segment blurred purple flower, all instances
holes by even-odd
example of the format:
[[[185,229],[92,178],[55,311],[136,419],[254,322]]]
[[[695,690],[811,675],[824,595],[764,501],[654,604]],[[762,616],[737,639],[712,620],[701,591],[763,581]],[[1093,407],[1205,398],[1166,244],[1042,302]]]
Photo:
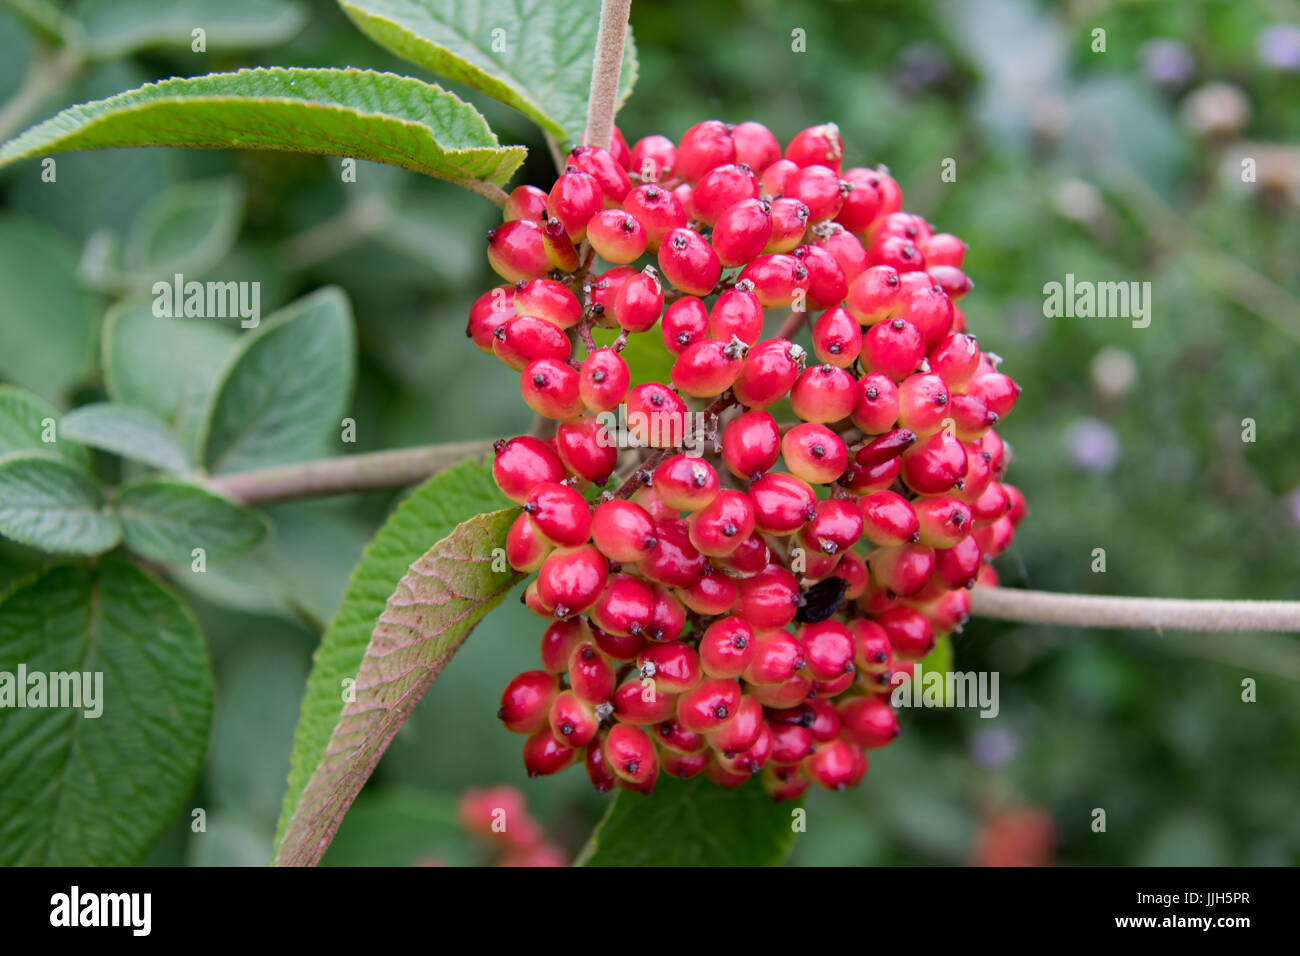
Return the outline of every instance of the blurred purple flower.
[[[1108,473],[1114,466],[1120,456],[1120,444],[1116,432],[1107,423],[1091,418],[1085,418],[1072,423],[1067,429],[1065,435],[1065,450],[1069,463],[1080,470],[1097,473]]]
[[[1300,27],[1293,24],[1274,24],[1261,32],[1257,40],[1258,55],[1264,64],[1276,70],[1287,72],[1300,72]]]
[[[1153,83],[1166,88],[1176,88],[1186,85],[1196,73],[1196,63],[1194,55],[1187,45],[1178,40],[1169,38],[1155,38],[1144,43],[1139,52],[1144,72]]]
[[[1010,763],[1019,751],[1019,738],[1011,731],[1000,728],[991,728],[986,730],[982,730],[973,735],[970,744],[970,752],[973,761],[980,766],[991,769],[1000,768]]]

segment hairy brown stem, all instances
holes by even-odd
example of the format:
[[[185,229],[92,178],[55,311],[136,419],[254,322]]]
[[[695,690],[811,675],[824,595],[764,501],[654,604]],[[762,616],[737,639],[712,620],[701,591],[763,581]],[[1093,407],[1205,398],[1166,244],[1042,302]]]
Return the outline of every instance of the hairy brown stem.
[[[1098,595],[1066,594],[995,587],[975,587],[971,593],[972,615],[979,617],[1053,625],[1148,630],[1239,632],[1259,631],[1300,632],[1300,601],[1232,601],[1121,597]]]
[[[617,111],[619,84],[631,0],[602,0],[588,105],[588,119],[585,139],[587,144],[608,149],[612,141],[615,115]]]

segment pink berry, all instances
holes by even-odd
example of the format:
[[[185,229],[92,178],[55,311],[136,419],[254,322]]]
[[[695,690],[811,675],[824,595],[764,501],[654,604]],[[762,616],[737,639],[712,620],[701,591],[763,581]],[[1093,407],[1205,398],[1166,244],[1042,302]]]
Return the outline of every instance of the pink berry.
[[[716,285],[721,273],[721,264],[712,247],[698,233],[686,228],[678,228],[671,231],[665,238],[658,251],[659,268],[666,280],[677,289],[687,294],[703,296],[711,293]]]

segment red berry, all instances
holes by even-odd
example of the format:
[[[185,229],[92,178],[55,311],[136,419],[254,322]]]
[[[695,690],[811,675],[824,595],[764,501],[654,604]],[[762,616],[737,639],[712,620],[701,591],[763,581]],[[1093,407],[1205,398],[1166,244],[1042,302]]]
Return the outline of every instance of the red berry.
[[[648,631],[652,623],[655,599],[651,586],[635,576],[624,574],[615,574],[610,576],[603,590],[589,611],[589,617],[596,627],[610,635],[619,636],[638,636]]]
[[[835,555],[849,550],[863,536],[864,520],[855,501],[830,497],[817,503],[815,516],[800,531],[800,540],[809,548],[826,555]]]
[[[542,358],[528,364],[523,370],[521,377],[521,393],[528,406],[537,413],[551,419],[562,420],[577,417],[584,409],[579,393],[579,373],[564,361],[556,358]]]
[[[1027,513],[1027,505],[1024,497],[1017,487],[1003,483],[1002,488],[1007,495],[1011,503],[1006,515],[1011,522],[1013,526],[1018,526]]]
[[[753,696],[741,696],[733,714],[722,724],[706,733],[706,738],[710,747],[723,756],[732,756],[748,750],[757,742],[764,727],[763,707]]]
[[[900,273],[925,270],[924,258],[914,244],[912,240],[897,236],[888,236],[874,240],[868,248],[868,260],[871,265],[887,265],[897,269]]]
[[[900,732],[896,713],[889,704],[872,697],[855,697],[841,705],[840,710],[846,734],[859,746],[870,749],[884,747],[893,741]]]
[[[851,415],[853,424],[868,434],[879,434],[891,428],[897,419],[899,405],[897,388],[892,379],[880,372],[871,372],[858,379],[855,405]]]
[[[608,658],[598,650],[594,643],[582,642],[574,648],[569,659],[567,670],[571,689],[582,700],[593,705],[603,703],[609,700],[615,690],[615,672]]]
[[[797,724],[781,724],[769,722],[769,726],[772,736],[772,761],[781,764],[797,764],[813,752],[814,744],[810,731],[804,726]]]
[[[884,630],[889,638],[894,653],[901,658],[914,661],[925,657],[934,647],[935,639],[932,627],[923,614],[913,608],[905,607],[895,607],[877,616],[876,621]]]
[[[645,509],[632,502],[615,499],[597,505],[592,513],[591,526],[592,539],[601,552],[613,561],[621,563],[634,563],[646,555],[655,542],[653,521]]]
[[[814,683],[811,678],[800,673],[784,683],[772,685],[749,685],[748,689],[766,708],[785,709],[802,704],[813,691]]]
[[[828,484],[843,474],[847,465],[847,450],[842,439],[823,425],[812,423],[803,423],[788,430],[782,440],[782,452],[786,465],[792,473],[812,484]]]
[[[559,689],[555,675],[542,670],[533,670],[521,673],[512,679],[503,691],[498,716],[509,730],[516,733],[531,733],[546,725],[548,710]]]
[[[624,264],[634,262],[647,248],[647,233],[644,226],[631,214],[621,209],[605,209],[595,215],[589,222],[587,228],[587,238],[593,248],[600,257],[611,263]]]
[[[671,369],[671,379],[674,386],[684,394],[703,398],[715,396],[731,387],[742,368],[745,346],[737,339],[723,340],[707,340],[695,343],[687,348],[678,356]]]
[[[523,219],[535,221],[545,216],[548,199],[546,192],[534,186],[524,184],[512,190],[503,209],[503,221]]]
[[[694,184],[689,212],[695,219],[708,225],[713,225],[720,215],[731,206],[745,200],[757,200],[759,195],[759,182],[749,167],[735,163],[715,167],[706,173]]]
[[[927,261],[927,271],[934,283],[955,302],[974,289],[974,282],[963,272],[958,268],[950,266],[940,265]]]
[[[686,228],[675,228],[667,235],[658,251],[658,265],[665,279],[677,289],[687,294],[703,296],[711,293],[719,280],[721,272],[721,264],[712,247],[698,233]]]
[[[549,482],[533,486],[523,504],[523,510],[537,525],[542,534],[554,544],[564,547],[575,547],[589,540],[591,519],[589,506],[581,494],[564,484]]]
[[[935,559],[934,578],[951,588],[967,588],[972,587],[979,573],[982,552],[978,543],[973,536],[968,536],[949,548],[935,550]]]
[[[931,349],[928,357],[931,371],[943,378],[949,389],[955,390],[964,388],[979,367],[980,352],[974,338],[963,333],[952,332]]]
[[[549,727],[544,727],[528,738],[524,745],[523,756],[526,771],[530,777],[534,777],[554,774],[566,769],[574,763],[578,756],[578,751],[567,746],[553,734]]]
[[[796,579],[790,571],[777,565],[769,565],[751,576],[737,581],[738,594],[735,610],[737,615],[747,620],[757,631],[783,628],[793,620],[800,601],[800,594]]]
[[[900,317],[872,326],[863,339],[862,361],[868,369],[882,373],[895,381],[900,381],[916,370],[925,356],[925,345],[922,334],[909,322]]]
[[[845,195],[836,172],[822,165],[808,165],[791,174],[785,183],[784,195],[800,201],[809,207],[809,223],[815,223],[832,219],[839,213]]]
[[[564,224],[557,218],[553,216],[541,223],[542,233],[543,253],[550,268],[564,272],[575,272],[580,266],[578,254],[573,242],[565,230]]]
[[[615,634],[602,630],[597,627],[591,627],[591,638],[602,653],[614,661],[628,662],[634,659],[646,642],[644,638],[638,634]]]
[[[612,349],[604,348],[591,353],[583,363],[579,378],[579,395],[582,402],[589,411],[597,413],[613,411],[622,403],[627,394],[630,382],[630,372],[626,363],[620,354]]]
[[[902,454],[902,478],[911,489],[921,495],[935,495],[947,493],[967,472],[968,467],[966,451],[961,442],[944,431],[940,431],[919,441]]]
[[[549,321],[524,315],[517,315],[508,319],[493,331],[493,351],[497,358],[516,371],[521,371],[530,363],[538,359],[546,358],[567,361],[571,351],[571,344],[562,331]]]
[[[589,174],[595,178],[600,186],[606,201],[612,205],[620,204],[632,186],[627,171],[622,164],[617,161],[611,151],[597,146],[579,146],[571,151],[568,158],[569,165]]]
[[[865,168],[858,167],[843,171],[843,179],[852,186],[836,219],[849,232],[860,235],[867,233],[882,214],[884,199],[880,174]]]
[[[837,306],[826,311],[819,317],[812,329],[813,350],[819,361],[845,368],[852,366],[860,353],[862,338],[861,330],[854,318],[846,309]]]
[[[741,479],[755,481],[776,464],[780,454],[780,431],[775,419],[768,413],[760,409],[754,409],[734,418],[724,427],[722,435],[722,456],[728,470]]]
[[[671,140],[664,136],[656,134],[641,139],[632,147],[630,157],[630,170],[645,183],[661,182],[668,179],[674,171],[677,155],[676,147]]]
[[[884,490],[866,495],[859,499],[858,506],[863,519],[863,535],[874,544],[886,547],[911,543],[918,540],[919,520],[911,503],[895,492]]]
[[[714,557],[724,557],[734,552],[754,531],[754,520],[752,504],[744,492],[727,489],[719,492],[710,503],[690,516],[688,527],[691,542],[700,553]]]
[[[744,618],[732,616],[716,621],[705,630],[700,640],[698,652],[704,673],[713,678],[738,678],[743,674],[753,657],[754,630]]]
[[[715,678],[707,678],[692,689],[677,697],[676,719],[684,729],[697,733],[706,733],[720,726],[737,712],[742,694],[740,685],[736,680]]]
[[[493,475],[498,486],[508,498],[518,504],[524,504],[533,488],[542,483],[557,483],[564,480],[566,473],[563,463],[552,447],[538,439],[527,436],[519,436],[506,441],[497,443],[495,447],[496,453],[493,465]]]
[[[480,296],[471,307],[466,330],[466,335],[471,338],[477,348],[489,354],[493,352],[494,331],[515,314],[512,303],[516,293],[512,286],[501,285],[494,288]]]
[[[938,430],[950,414],[948,387],[939,375],[917,373],[907,377],[898,385],[899,403],[898,426],[923,437]]]
[[[807,278],[803,287],[806,292],[805,307],[810,310],[826,309],[843,301],[847,293],[847,280],[835,257],[828,251],[817,245],[800,245],[790,254],[802,264],[807,272]]]
[[[935,558],[932,548],[918,544],[906,544],[894,547],[881,547],[871,554],[869,561],[873,577],[879,586],[900,597],[904,597],[914,594],[924,586],[933,570]]]
[[[964,441],[971,441],[982,438],[998,420],[998,416],[990,412],[983,399],[967,394],[951,394],[949,416],[952,423],[952,429],[958,438]]]
[[[767,245],[763,251],[772,254],[788,253],[802,243],[810,223],[810,212],[806,204],[794,198],[778,198],[769,201],[769,212],[772,223],[772,233]]]
[[[599,734],[586,748],[584,762],[589,778],[597,792],[606,793],[615,786],[617,779],[609,768],[604,755],[604,734]]]
[[[855,600],[865,592],[870,579],[869,572],[864,558],[857,551],[849,550],[842,553],[833,575],[844,579],[846,583],[845,598],[848,602]]]
[[[861,325],[874,325],[896,315],[902,304],[902,286],[898,271],[890,265],[875,265],[861,272],[852,282],[848,290],[845,307]]]
[[[929,224],[920,216],[895,210],[887,214],[878,225],[872,234],[873,243],[887,238],[896,237],[919,243],[926,241],[933,234]]]
[[[741,404],[754,408],[761,408],[775,403],[785,396],[797,378],[806,354],[801,347],[785,339],[771,339],[759,343],[749,350],[740,374],[733,386],[734,395]]]
[[[703,735],[686,729],[673,717],[655,726],[653,736],[660,746],[670,751],[682,754],[708,753],[708,744]]]
[[[584,284],[584,291],[589,297],[591,314],[605,327],[614,327],[613,310],[619,292],[626,281],[640,272],[630,265],[617,265]]]
[[[969,591],[962,589],[945,591],[937,600],[926,605],[923,609],[935,629],[942,632],[960,632],[971,617],[971,600]]]
[[[688,608],[703,616],[713,616],[728,613],[735,604],[738,591],[734,580],[727,574],[715,571],[711,565],[706,565],[704,576],[690,588],[681,589],[677,592],[680,599]]]
[[[770,164],[763,172],[760,177],[760,187],[762,197],[770,200],[780,197],[784,194],[787,182],[791,176],[801,168],[798,164],[786,159],[780,159]]]
[[[709,337],[727,343],[735,336],[748,346],[754,345],[761,336],[764,316],[762,304],[752,290],[752,285],[747,282],[739,282],[736,287],[725,291],[719,295],[710,311],[709,322]]]
[[[734,203],[721,212],[717,217],[710,241],[722,265],[729,268],[743,265],[763,252],[772,238],[774,226],[770,203],[752,198]]]
[[[687,523],[679,519],[658,519],[655,524],[656,544],[637,566],[639,572],[652,581],[669,587],[690,588],[702,577],[708,561],[691,543]]]
[[[676,171],[679,176],[688,183],[694,184],[712,168],[736,162],[736,151],[730,126],[718,120],[708,120],[695,125],[684,134],[678,145]]]
[[[664,294],[656,270],[648,265],[644,270],[622,284],[614,304],[614,313],[619,326],[628,331],[637,333],[648,331],[658,320],[664,304]]]
[[[552,267],[546,251],[542,226],[536,221],[519,219],[506,222],[488,233],[488,256],[491,267],[503,278],[510,282],[524,281],[542,276]]]
[[[939,497],[935,498],[921,498],[916,501],[916,517],[920,525],[921,543],[934,548],[952,548],[971,532],[971,513],[966,504],[954,498]]]
[[[669,749],[660,750],[659,757],[663,771],[667,775],[681,779],[688,779],[706,770],[710,765],[712,759],[711,752],[707,748],[699,753],[683,753]]]
[[[946,233],[932,234],[920,242],[920,248],[930,266],[945,266],[958,268],[962,266],[968,246],[957,237]]]
[[[521,514],[512,524],[508,532],[505,547],[507,561],[513,569],[521,573],[529,573],[539,568],[547,555],[554,549],[554,545],[543,536],[527,515]]]
[[[553,607],[555,616],[561,618],[581,613],[594,604],[603,589],[608,578],[608,561],[594,546],[585,545],[577,548],[555,550],[549,555],[538,572],[538,596],[546,605]]]
[[[1009,496],[1000,484],[993,482],[986,489],[975,501],[970,503],[970,510],[975,528],[984,528],[992,525],[1008,513],[1011,506],[1011,500]]]
[[[808,270],[799,260],[788,254],[762,255],[745,266],[739,274],[738,280],[750,282],[755,294],[764,308],[774,309],[790,307],[802,289],[807,294]]]
[[[718,563],[741,577],[756,574],[764,569],[771,561],[771,553],[760,533],[754,532],[730,555],[719,559]]]
[[[533,316],[547,321],[561,329],[568,329],[578,324],[582,317],[582,308],[573,292],[564,284],[548,279],[533,279],[519,284],[514,295],[514,309],[520,316]]]
[[[892,654],[892,650],[886,632],[875,622],[862,619],[856,619],[849,622],[849,628],[854,644],[854,662],[857,669],[863,672],[877,674],[887,671]]]
[[[584,748],[595,736],[600,725],[593,706],[581,700],[571,691],[563,691],[555,697],[549,709],[548,722],[551,731],[557,740],[572,748]]]
[[[899,309],[899,316],[914,325],[921,334],[927,350],[934,348],[945,339],[952,330],[953,320],[953,308],[951,299],[941,290],[930,285],[916,290],[905,291]]]
[[[848,417],[854,410],[858,395],[857,384],[852,375],[836,364],[825,364],[807,368],[793,384],[790,393],[791,405],[795,415],[805,421],[827,423],[836,422]]]
[[[588,639],[588,629],[583,618],[572,618],[554,622],[547,627],[541,640],[540,656],[545,670],[553,674],[561,674],[569,669],[569,662],[573,651],[579,644]]]
[[[815,679],[825,681],[837,680],[854,670],[853,660],[854,646],[852,636],[845,625],[834,619],[804,625],[799,631],[798,638],[803,648],[803,655],[810,675]]]
[[[653,485],[661,501],[669,507],[677,511],[696,511],[708,505],[718,494],[719,484],[716,473],[710,464],[702,458],[687,454],[678,454],[662,462],[654,473]]]
[[[659,691],[669,695],[685,692],[697,685],[703,678],[699,654],[693,647],[681,641],[670,641],[647,646],[637,656],[636,665],[642,679],[653,679]]]
[[[836,223],[823,223],[814,228],[812,243],[823,249],[833,257],[842,272],[847,290],[839,296],[841,300],[846,296],[848,286],[868,268],[866,249],[856,237]]]
[[[752,484],[748,492],[754,505],[756,528],[765,533],[783,535],[792,533],[815,516],[816,496],[811,487],[803,480],[793,475],[779,472],[769,472]]]
[[[686,612],[682,604],[668,588],[656,584],[653,588],[656,600],[651,629],[646,637],[655,641],[669,641],[677,639],[684,630],[686,622]],[[708,571],[708,565],[705,561],[701,570],[702,575]]]
[[[670,190],[654,184],[647,184],[632,189],[623,200],[623,209],[640,222],[646,231],[648,251],[657,251],[663,241],[673,230],[686,225],[687,219],[684,208]]]
[[[736,162],[749,166],[759,176],[769,166],[782,158],[780,146],[776,138],[766,126],[758,122],[748,121],[736,125],[731,131],[736,154]]]
[[[676,695],[662,691],[652,679],[633,675],[625,680],[615,691],[611,701],[618,720],[626,724],[647,726],[659,723],[671,717],[675,711]]]
[[[983,400],[991,412],[1003,420],[1010,413],[1021,391],[1021,387],[1005,374],[995,372],[976,376],[966,385],[965,392]]]
[[[693,296],[685,296],[668,305],[664,312],[661,325],[661,333],[665,346],[671,354],[680,355],[687,347],[708,338],[709,312],[700,299]]]
[[[556,181],[550,192],[547,208],[550,216],[559,219],[570,239],[577,242],[586,237],[587,222],[604,207],[604,193],[600,182],[593,176],[571,164]]]
[[[627,419],[627,429],[637,441],[650,447],[661,448],[675,447],[682,444],[686,436],[686,430],[689,413],[684,402],[674,391],[658,383],[646,383],[632,388],[626,397]]]
[[[863,466],[855,461],[851,463],[839,481],[841,486],[859,495],[864,495],[889,488],[901,472],[901,459],[894,458],[880,464],[872,466]]]
[[[603,745],[603,752],[606,763],[617,776],[630,783],[645,783],[653,778],[657,772],[657,761],[652,740],[646,732],[638,727],[620,723],[611,727]]]
[[[854,744],[843,739],[836,739],[819,748],[802,763],[803,770],[813,782],[829,790],[841,791],[856,785],[865,773],[866,761],[859,748]]]
[[[810,166],[815,164],[828,167],[838,176],[843,156],[843,146],[838,127],[833,123],[825,123],[802,130],[791,140],[785,152],[785,157],[802,167]]]

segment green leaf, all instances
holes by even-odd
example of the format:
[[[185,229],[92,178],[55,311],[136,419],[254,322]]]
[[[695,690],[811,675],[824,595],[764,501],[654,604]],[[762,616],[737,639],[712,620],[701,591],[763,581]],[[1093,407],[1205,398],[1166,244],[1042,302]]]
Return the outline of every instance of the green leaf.
[[[239,333],[210,319],[155,317],[149,301],[118,304],[105,314],[103,333],[103,363],[106,389],[113,401],[145,410],[172,426],[192,460],[197,460],[198,434],[211,389],[235,345]]]
[[[15,452],[0,457],[0,534],[26,544],[54,553],[96,554],[114,547],[121,538],[121,527],[117,518],[105,507],[102,492],[91,476],[53,454],[42,452]]]
[[[331,286],[301,299],[267,319],[255,333],[242,338],[218,378],[206,410],[201,442],[202,460],[214,475],[319,457],[325,449],[326,436],[339,429],[351,395],[355,363],[355,347],[352,312],[344,292]]]
[[[256,546],[266,534],[266,522],[255,513],[193,484],[166,478],[145,478],[124,485],[113,500],[113,507],[122,524],[124,545],[148,559],[165,562],[190,562],[194,548],[202,548],[208,560],[218,560],[248,551]]]
[[[59,414],[51,405],[24,389],[7,385],[0,385],[0,455],[18,451],[39,451],[52,452],[78,468],[87,469],[90,463],[89,455],[84,447],[71,440],[64,440],[60,429]],[[46,442],[46,436],[55,440]]]
[[[196,780],[203,756],[212,703],[212,675],[205,644],[194,618],[176,598],[121,556],[108,556],[96,564],[62,565],[19,583],[0,600],[0,659],[11,674],[24,666],[29,684],[34,674],[89,673],[100,692],[77,708],[0,706],[0,865],[124,865],[137,863],[178,812]]]
[[[281,0],[169,0],[165,5],[153,0],[82,0],[74,10],[85,34],[83,45],[89,57],[97,59],[117,58],[142,48],[158,46],[192,49],[192,29],[204,28],[207,49],[226,50],[272,46],[287,41],[300,31],[307,18],[301,6]]]
[[[0,349],[0,376],[27,388],[46,399],[58,402],[82,376],[89,372],[93,363],[97,317],[95,297],[81,288],[77,276],[77,253],[62,235],[47,226],[8,216],[0,218],[0,311],[4,324],[4,347]]]
[[[620,791],[577,861],[584,866],[776,866],[782,863],[794,844],[793,813],[798,803],[776,803],[756,779],[734,789],[720,788],[701,775],[685,781],[662,776],[649,796]]]
[[[568,146],[579,141],[585,128],[600,5],[599,0],[551,0],[526,5],[513,0],[487,0],[475,3],[449,3],[444,0],[340,0],[341,6],[364,33],[385,48],[429,70],[468,85],[519,110]],[[630,93],[637,74],[636,52],[629,26],[620,78],[620,107]]]
[[[175,473],[184,473],[190,469],[186,453],[169,431],[166,424],[146,410],[109,402],[81,406],[66,415],[63,421],[64,435],[77,441]]]
[[[176,272],[194,278],[206,273],[228,253],[237,238],[243,212],[244,192],[240,179],[227,178],[215,181],[186,183],[163,192],[145,207],[132,224],[122,249],[122,267],[128,278],[148,286],[159,280],[170,281]]]
[[[470,105],[435,85],[391,74],[351,69],[257,69],[156,82],[106,99],[69,108],[0,147],[0,167],[31,157],[71,150],[137,146],[168,146],[278,150],[370,159],[453,181],[484,180],[503,185],[520,164],[526,152],[523,147],[501,147],[482,116]]]
[[[303,826],[301,808],[304,791],[319,766],[325,766],[327,748],[343,714],[343,680],[359,675],[373,630],[398,582],[428,549],[429,542],[447,538],[460,523],[479,513],[511,506],[497,488],[489,465],[466,461],[440,473],[415,489],[396,509],[365,550],[353,573],[345,595],[317,650],[294,741],[288,785],[277,832],[277,847],[282,847],[292,820]],[[465,636],[448,633],[441,639],[452,646]],[[474,620],[487,610],[481,608]]]

